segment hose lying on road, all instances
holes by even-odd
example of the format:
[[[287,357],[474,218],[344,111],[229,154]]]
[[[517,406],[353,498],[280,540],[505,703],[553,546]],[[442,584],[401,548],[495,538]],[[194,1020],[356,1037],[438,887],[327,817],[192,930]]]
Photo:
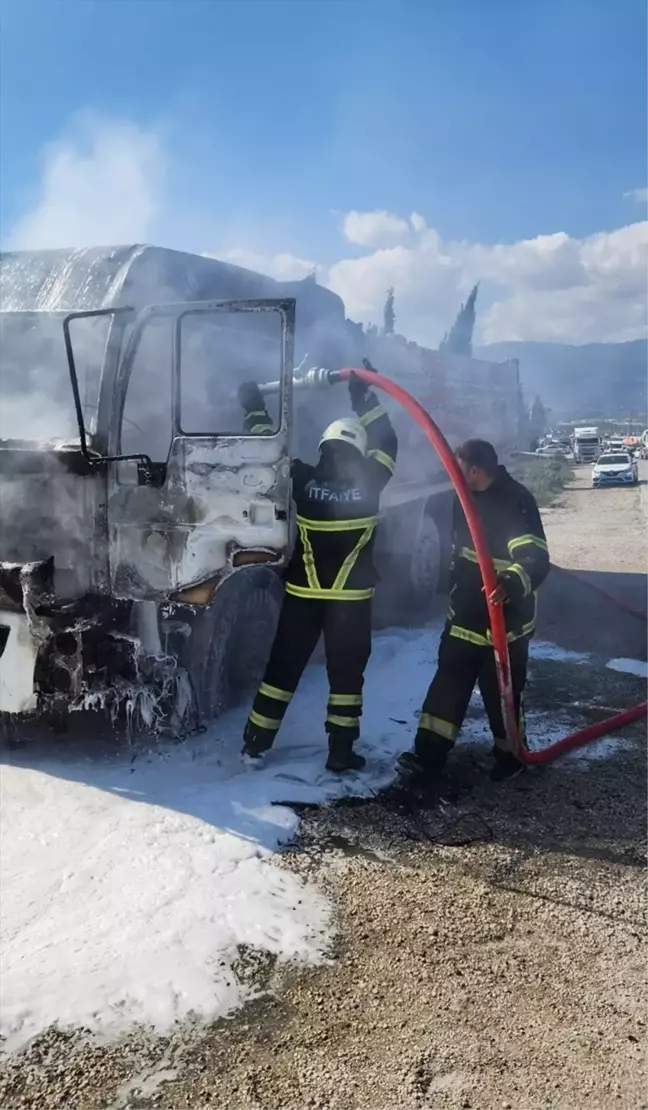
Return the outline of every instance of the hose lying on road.
[[[632,606],[591,581],[577,572],[568,568],[561,567],[553,563],[551,565],[552,569],[571,576],[616,605],[631,615],[643,621],[647,621],[648,617],[646,613]]]
[[[484,530],[469,488],[453,452],[443,434],[427,412],[407,391],[389,379],[374,371],[347,368],[329,375],[329,381],[346,380],[354,373],[367,384],[381,389],[399,402],[421,428],[437,451],[452,482],[465,514],[477,556],[487,600],[502,712],[508,740],[515,749],[519,759],[528,764],[544,764],[571,750],[617,730],[625,725],[647,715],[648,701],[614,716],[586,727],[540,750],[528,751],[521,743],[515,715],[504,614],[502,606],[492,604],[489,599],[497,584],[497,579]]]

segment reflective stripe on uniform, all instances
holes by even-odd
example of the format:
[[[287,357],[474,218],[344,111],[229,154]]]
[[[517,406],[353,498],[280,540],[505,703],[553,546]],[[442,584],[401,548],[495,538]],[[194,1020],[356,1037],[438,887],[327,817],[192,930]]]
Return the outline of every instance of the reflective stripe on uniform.
[[[335,591],[339,591],[343,590],[356,563],[362,550],[372,537],[375,527],[372,523],[361,535],[352,551],[349,553],[342,563],[331,588]]]
[[[286,583],[285,590],[288,594],[305,599],[324,600],[356,601],[365,600],[373,597],[374,591],[373,587],[361,590],[313,588],[300,586],[290,583]]]
[[[315,564],[314,553],[306,525],[298,522],[298,528],[303,548],[303,562],[309,588],[315,590],[320,589],[320,584]]]
[[[266,717],[252,710],[249,716],[249,721],[254,725],[258,727],[273,731],[278,730],[282,722],[281,720]]]
[[[525,569],[519,563],[514,563],[509,566],[508,571],[511,573],[515,573],[521,580],[524,590],[524,596],[526,596],[532,592],[532,585],[531,580]]]
[[[250,434],[272,434],[273,432],[272,427],[268,425],[262,424],[264,425],[258,424],[250,427]]]
[[[371,409],[358,419],[365,428],[382,416],[386,415],[386,412],[382,405],[378,404]]]
[[[485,635],[453,624],[449,627],[448,634],[452,637],[479,646],[493,647],[492,633],[489,629]],[[521,630],[516,632],[512,631],[508,632],[506,637],[507,643],[511,643],[525,636],[530,635],[535,631],[535,621],[534,619],[523,625]]]
[[[508,542],[508,549],[511,555],[516,548],[528,545],[532,545],[536,546],[542,550],[548,553],[548,546],[545,540],[532,534],[527,534],[515,537]]]
[[[451,722],[427,713],[421,712],[419,716],[418,727],[435,733],[450,741],[454,741],[459,733],[459,728]]]
[[[359,721],[357,717],[338,716],[329,714],[327,715],[326,722],[331,725],[339,727],[344,727],[355,728],[359,726]]]
[[[314,520],[298,514],[296,518],[297,525],[311,531],[348,531],[364,529],[370,526],[375,526],[378,520],[378,515],[362,518],[355,518],[346,520],[332,521]]]
[[[263,681],[259,687],[258,694],[283,702],[289,703],[293,696],[293,692],[281,689],[268,684]]]
[[[373,458],[387,469],[393,475],[395,468],[395,460],[385,452],[379,449],[372,449],[367,452],[367,458]]]
[[[331,693],[328,700],[328,704],[334,706],[362,706],[363,699],[361,694],[335,694]]]
[[[340,521],[319,521],[297,515],[297,524],[303,548],[303,560],[308,586],[300,587],[290,583],[286,583],[286,592],[291,593],[295,596],[326,600],[362,600],[372,597],[374,592],[373,588],[361,590],[346,590],[346,584],[361,552],[373,535],[378,518],[374,516]],[[314,554],[308,531],[338,532],[343,531],[361,531],[362,531],[353,549],[344,559],[330,588],[323,588],[318,578]]]
[[[467,547],[462,547],[459,552],[459,556],[473,563],[478,564],[478,557],[475,550]],[[493,558],[492,562],[496,570],[501,571],[509,570],[510,565],[510,561],[508,560],[497,559]]]
[[[458,639],[480,646],[492,646],[486,636],[465,628],[452,624],[449,630],[449,635],[454,638]]]

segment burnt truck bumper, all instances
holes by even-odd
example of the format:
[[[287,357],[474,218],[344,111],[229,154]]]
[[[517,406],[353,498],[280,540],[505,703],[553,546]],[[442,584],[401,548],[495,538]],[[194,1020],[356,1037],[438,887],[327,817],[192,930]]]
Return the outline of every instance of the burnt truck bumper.
[[[80,705],[84,697],[99,687],[105,690],[116,682],[133,680],[137,674],[134,645],[129,634],[130,603],[99,596],[85,595],[74,600],[57,602],[54,593],[54,561],[50,559],[32,563],[0,563],[0,714],[25,715],[51,709],[51,705],[62,703],[71,708]]]
[[[0,712],[11,714],[24,714],[33,713],[37,707],[37,699],[35,687],[35,674],[38,651],[38,644],[33,637],[27,616],[24,612],[0,611]]]

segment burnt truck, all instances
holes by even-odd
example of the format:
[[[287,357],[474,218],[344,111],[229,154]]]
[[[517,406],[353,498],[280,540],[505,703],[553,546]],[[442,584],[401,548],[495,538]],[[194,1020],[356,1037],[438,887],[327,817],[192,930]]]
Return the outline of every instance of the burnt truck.
[[[147,246],[4,253],[0,263],[0,714],[44,714],[61,723],[70,710],[100,708],[153,730],[184,731],[215,716],[255,686],[264,665],[282,597],[281,573],[293,541],[290,458],[315,459],[320,434],[329,421],[349,411],[345,388],[329,385],[326,371],[360,364],[363,358],[407,388],[433,415],[452,444],[475,434],[491,439],[504,461],[516,446],[519,385],[517,363],[492,364],[427,350],[398,336],[383,336],[347,320],[342,299],[313,281],[283,282],[210,258]],[[400,442],[397,470],[383,497],[376,560],[392,613],[425,612],[436,591],[449,553],[451,490],[441,464],[416,425],[389,403]],[[237,387],[253,378],[266,393],[275,433],[266,436],[244,434]]]

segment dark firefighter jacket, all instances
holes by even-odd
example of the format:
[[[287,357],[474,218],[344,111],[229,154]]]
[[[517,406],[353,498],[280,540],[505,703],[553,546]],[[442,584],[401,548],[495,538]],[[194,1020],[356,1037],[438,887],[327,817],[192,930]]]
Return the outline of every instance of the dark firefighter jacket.
[[[548,548],[537,504],[531,493],[500,466],[495,480],[487,490],[473,494],[484,527],[497,575],[506,584],[509,600],[503,605],[509,641],[533,634],[535,626],[536,591],[548,574],[550,566]],[[482,579],[470,532],[459,500],[454,501],[454,545],[449,615],[449,635],[468,642],[484,645],[492,643],[485,595],[482,590]]]
[[[293,495],[297,511],[297,535],[295,547],[286,574],[286,592],[299,597],[326,600],[364,600],[372,597],[376,580],[372,554],[381,493],[393,474],[397,453],[397,438],[387,414],[374,393],[369,393],[354,404],[356,414],[366,430],[368,443],[366,459],[358,458],[358,466],[352,479],[338,480],[324,479],[318,467],[296,460],[292,463]],[[258,434],[273,427],[268,411],[247,412],[245,419],[246,430]]]

